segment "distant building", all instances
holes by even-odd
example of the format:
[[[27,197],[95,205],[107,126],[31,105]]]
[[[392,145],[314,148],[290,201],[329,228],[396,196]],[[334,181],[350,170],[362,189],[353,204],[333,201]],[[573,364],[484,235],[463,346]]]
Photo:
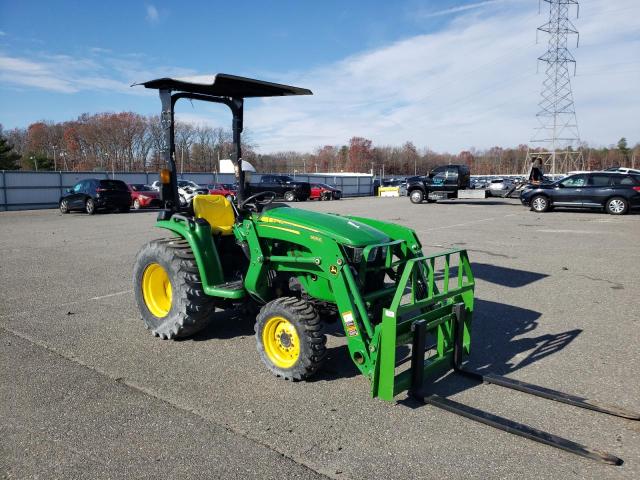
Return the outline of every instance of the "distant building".
[[[235,174],[235,167],[234,162],[230,159],[221,159],[219,162],[219,173],[228,173]],[[242,160],[242,167],[243,171],[248,172],[256,172],[256,171],[252,164],[246,161]]]

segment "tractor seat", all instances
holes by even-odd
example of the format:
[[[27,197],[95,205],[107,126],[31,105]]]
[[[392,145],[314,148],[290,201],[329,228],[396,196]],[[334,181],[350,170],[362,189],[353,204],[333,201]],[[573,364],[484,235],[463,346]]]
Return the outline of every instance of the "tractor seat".
[[[235,216],[233,208],[230,202],[222,195],[196,195],[193,200],[193,206],[195,217],[204,219],[210,224],[213,234],[219,234],[223,236],[233,235],[232,227],[235,222]]]

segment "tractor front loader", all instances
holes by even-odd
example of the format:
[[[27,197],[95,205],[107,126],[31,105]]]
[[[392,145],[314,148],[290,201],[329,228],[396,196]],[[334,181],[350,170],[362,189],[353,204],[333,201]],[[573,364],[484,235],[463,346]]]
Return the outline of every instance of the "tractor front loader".
[[[638,420],[638,415],[551,390],[493,375],[481,376],[462,367],[463,358],[470,353],[472,316],[474,305],[474,279],[466,250],[453,250],[426,256],[413,229],[373,219],[313,212],[274,202],[275,194],[269,191],[251,195],[245,185],[240,142],[245,98],[312,94],[310,90],[223,74],[213,76],[181,79],[164,78],[143,83],[146,88],[158,89],[162,105],[161,120],[164,133],[163,155],[166,166],[160,173],[162,199],[166,208],[159,213],[156,226],[170,231],[173,236],[148,243],[139,251],[134,270],[135,296],[146,327],[163,339],[187,337],[208,325],[215,308],[233,308],[255,317],[256,306],[260,308],[255,320],[257,347],[262,361],[275,375],[294,381],[309,379],[321,368],[327,354],[323,323],[339,319],[344,329],[349,354],[356,368],[369,379],[371,396],[390,401],[404,390],[421,401],[513,433],[607,463],[622,463],[616,457],[437,396],[423,396],[423,381],[452,369],[480,380],[585,408]],[[193,200],[192,211],[181,207],[178,196],[174,141],[174,104],[181,98],[227,104],[233,115],[234,160],[238,183],[237,204],[219,195],[198,195]]]

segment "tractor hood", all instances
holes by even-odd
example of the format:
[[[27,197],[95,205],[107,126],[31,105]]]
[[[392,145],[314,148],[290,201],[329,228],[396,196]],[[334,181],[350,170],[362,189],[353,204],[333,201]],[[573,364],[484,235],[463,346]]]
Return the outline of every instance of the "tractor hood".
[[[334,214],[319,213],[301,209],[282,207],[268,210],[262,213],[259,221],[264,222],[276,223],[288,228],[296,229],[296,228],[329,236],[339,243],[354,247],[389,242],[389,237],[379,230],[354,220]]]

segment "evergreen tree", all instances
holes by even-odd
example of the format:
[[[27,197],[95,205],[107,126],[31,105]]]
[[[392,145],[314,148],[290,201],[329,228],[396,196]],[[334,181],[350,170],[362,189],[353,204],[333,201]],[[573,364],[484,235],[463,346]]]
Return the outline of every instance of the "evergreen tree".
[[[17,162],[20,158],[20,155],[13,151],[13,146],[10,145],[4,137],[0,136],[0,170],[16,170],[20,168]]]

